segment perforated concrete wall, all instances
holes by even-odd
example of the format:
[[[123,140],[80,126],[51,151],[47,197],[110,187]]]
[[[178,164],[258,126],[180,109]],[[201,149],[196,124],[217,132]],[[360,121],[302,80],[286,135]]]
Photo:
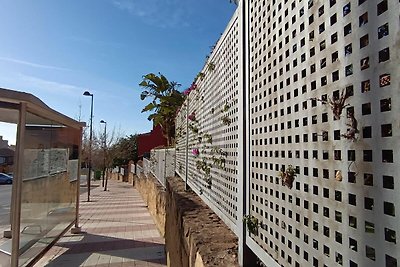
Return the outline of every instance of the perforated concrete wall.
[[[400,256],[399,238],[400,226],[398,207],[400,202],[399,166],[399,113],[399,14],[400,6],[397,0],[308,1],[304,0],[250,0],[247,16],[249,24],[250,94],[250,184],[250,213],[258,218],[262,224],[256,236],[252,235],[248,245],[266,262],[274,261],[283,266],[397,266]],[[290,190],[290,164],[297,174]],[[281,177],[286,175],[287,180],[284,186]]]
[[[184,180],[186,176],[186,133],[188,133],[188,147],[189,151],[188,178],[191,188],[196,191],[231,228],[236,232],[236,221],[242,219],[237,217],[238,149],[238,124],[239,102],[243,103],[242,91],[240,55],[241,43],[238,12],[236,12],[224,33],[216,44],[204,67],[194,81],[194,85],[185,103],[176,118],[176,128],[177,136],[176,140],[177,156],[176,171]],[[189,107],[188,118],[186,118],[188,105]],[[186,124],[188,120],[188,128]]]
[[[326,0],[249,0],[240,2],[238,9],[207,62],[215,63],[215,69],[211,72],[207,64],[196,81],[197,87],[189,94],[189,112],[185,103],[177,117],[177,159],[176,170],[185,180],[186,132],[188,133],[189,154],[188,175],[190,185],[230,226],[243,241],[240,223],[244,214],[255,216],[260,223],[257,234],[247,233],[246,245],[268,266],[398,266],[400,251],[398,244],[400,225],[397,209],[400,203],[399,166],[400,109],[399,96],[400,1],[350,0],[346,1]],[[247,187],[246,194],[240,191],[244,182]],[[243,116],[247,121],[246,130],[241,123]],[[245,22],[246,32],[242,31],[241,19]],[[224,159],[225,166],[221,167],[218,159]],[[208,133],[212,138],[212,142],[207,141]],[[246,63],[243,68],[241,63],[244,58]],[[219,158],[221,151],[226,156]],[[242,151],[243,144],[248,147]]]

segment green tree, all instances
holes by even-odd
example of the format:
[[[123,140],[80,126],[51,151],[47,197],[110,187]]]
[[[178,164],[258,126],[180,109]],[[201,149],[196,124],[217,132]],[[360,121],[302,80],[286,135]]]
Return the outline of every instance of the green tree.
[[[169,146],[173,144],[175,132],[175,117],[178,109],[180,108],[184,101],[184,95],[176,89],[181,85],[175,82],[170,82],[165,76],[160,73],[157,75],[152,73],[143,76],[142,82],[138,85],[144,90],[141,94],[141,100],[145,100],[147,98],[152,98],[152,101],[143,108],[142,112],[152,112],[147,119],[153,121],[154,125],[159,125],[162,127],[163,133],[167,140]]]
[[[112,161],[111,164],[113,166],[119,166],[126,165],[128,164],[130,160],[137,161],[137,134],[127,136],[119,139],[116,143],[113,144],[109,150],[109,156],[108,158]]]

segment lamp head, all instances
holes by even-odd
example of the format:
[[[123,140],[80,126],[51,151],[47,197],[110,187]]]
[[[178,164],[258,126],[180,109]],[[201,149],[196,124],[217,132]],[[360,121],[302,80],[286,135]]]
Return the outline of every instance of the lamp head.
[[[106,121],[102,120],[99,122],[102,123],[106,124]]]
[[[93,94],[92,94],[88,91],[86,91],[82,94],[85,96],[93,96]]]

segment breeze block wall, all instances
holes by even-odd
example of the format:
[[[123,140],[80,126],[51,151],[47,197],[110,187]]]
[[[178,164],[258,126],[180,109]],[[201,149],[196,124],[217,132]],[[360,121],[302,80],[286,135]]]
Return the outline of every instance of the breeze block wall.
[[[242,45],[239,12],[235,12],[228,26],[215,46],[204,67],[197,76],[191,88],[186,91],[187,97],[186,101],[177,115],[176,120],[176,171],[183,180],[186,176],[186,138],[188,138],[188,182],[190,186],[224,221],[233,231],[237,232],[237,221],[242,219],[238,217],[238,174],[239,164],[238,160],[240,133],[239,128],[240,108],[243,104],[243,92],[241,54]]]
[[[249,35],[249,110],[250,182],[248,186],[250,193],[249,205],[251,214],[257,218],[261,225],[256,235],[252,235],[248,243],[252,250],[269,266],[397,266],[400,259],[399,235],[400,231],[399,208],[400,202],[399,97],[399,20],[400,8],[399,1],[384,0],[310,1],[301,0],[281,1],[250,0],[247,15]]]

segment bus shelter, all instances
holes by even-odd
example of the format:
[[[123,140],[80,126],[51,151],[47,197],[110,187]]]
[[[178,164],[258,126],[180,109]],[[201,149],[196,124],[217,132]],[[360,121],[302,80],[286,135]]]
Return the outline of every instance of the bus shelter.
[[[78,229],[79,192],[80,184],[80,157],[83,123],[74,120],[50,108],[39,99],[31,94],[0,88],[0,122],[13,123],[17,125],[17,131],[10,215],[11,237],[8,241],[0,245],[0,261],[3,266],[30,266],[66,231],[73,225]]]

